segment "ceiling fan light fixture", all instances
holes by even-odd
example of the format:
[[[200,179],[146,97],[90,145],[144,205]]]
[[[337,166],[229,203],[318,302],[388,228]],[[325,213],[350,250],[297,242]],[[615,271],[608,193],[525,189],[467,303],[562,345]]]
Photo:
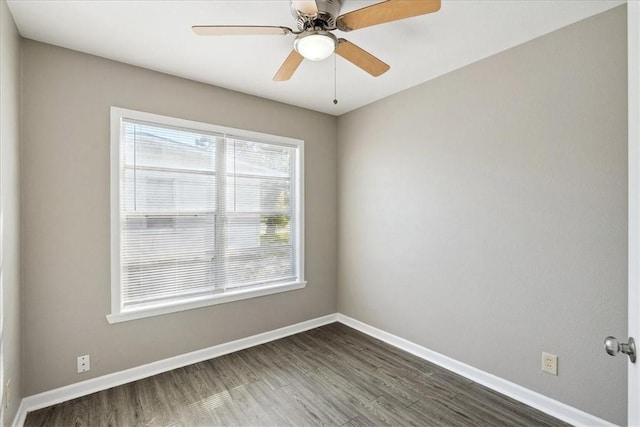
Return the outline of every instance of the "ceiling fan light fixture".
[[[306,59],[313,61],[320,61],[330,56],[335,50],[337,43],[336,37],[332,34],[326,31],[315,31],[299,35],[294,44],[295,50]]]

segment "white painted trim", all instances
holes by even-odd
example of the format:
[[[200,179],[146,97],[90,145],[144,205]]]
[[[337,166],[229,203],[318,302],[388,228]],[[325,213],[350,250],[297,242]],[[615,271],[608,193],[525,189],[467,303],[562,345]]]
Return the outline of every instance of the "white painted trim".
[[[24,403],[24,399],[22,399],[17,411],[13,421],[12,427],[22,427],[24,424],[26,420],[27,411]]]
[[[307,282],[300,282],[282,283],[264,286],[254,289],[240,289],[233,291],[228,291],[222,294],[208,295],[187,300],[183,300],[155,305],[151,307],[109,314],[106,317],[110,324],[165,314],[235,301],[258,297],[305,288]]]
[[[638,262],[640,254],[640,112],[640,2],[630,0],[627,4],[628,64],[628,199],[628,275],[628,335],[633,337],[636,341],[640,340],[640,266]],[[628,361],[628,399],[627,403],[628,413],[627,423],[631,426],[640,426],[640,363],[633,364]]]
[[[110,181],[110,196],[111,312],[105,316],[110,324],[187,310],[304,288],[306,284],[304,273],[304,140],[232,128],[112,106],[110,110],[110,142],[111,146]],[[222,293],[210,294],[170,301],[162,301],[156,304],[131,308],[123,307],[121,284],[121,193],[121,144],[123,136],[122,124],[125,119],[211,133],[227,138],[244,138],[259,142],[288,147],[296,148],[294,180],[295,188],[295,222],[296,264],[296,276],[294,281],[275,284],[264,284],[259,287],[226,291]],[[224,151],[224,144],[217,148],[218,159],[224,164],[224,157],[219,154]],[[224,189],[224,183],[219,182],[218,188]],[[216,241],[220,241],[219,237],[216,231]],[[217,204],[216,209],[224,210]]]
[[[615,425],[604,420],[565,404],[501,378],[463,363],[399,337],[342,314],[338,313],[338,321],[357,330],[440,366],[505,395],[557,418],[576,426],[610,426]]]
[[[299,139],[277,135],[269,134],[207,123],[167,116],[113,106],[111,108],[111,117],[127,118],[139,121],[154,123],[159,123],[175,127],[179,127],[185,129],[196,130],[234,137],[247,138],[260,142],[279,145],[283,145],[297,147],[305,141]]]
[[[335,313],[260,334],[181,355],[65,386],[23,398],[13,423],[12,427],[22,427],[28,412],[141,379],[154,375],[272,341],[338,321],[357,330],[440,366],[564,421],[577,426],[613,426],[609,422],[553,399],[468,365],[342,314]]]
[[[173,357],[83,381],[26,397],[22,401],[19,412],[14,423],[14,427],[22,427],[27,412],[47,407],[59,403],[158,374],[182,367],[265,343],[338,321],[335,313],[274,330]]]
[[[110,260],[111,278],[110,282],[111,292],[111,313],[119,313],[121,308],[120,276],[121,272],[120,257],[120,246],[121,242],[120,233],[120,213],[121,209],[120,200],[120,140],[122,131],[121,128],[121,111],[113,106],[110,111],[110,221]],[[107,316],[107,320],[111,321]]]
[[[305,280],[305,192],[305,179],[304,160],[305,156],[304,147],[304,141],[300,141],[297,147],[295,163],[295,171],[300,176],[294,176],[294,181],[296,184],[295,192],[296,198],[294,202],[296,207],[295,227],[298,229],[295,232],[297,256],[297,274],[300,280]]]

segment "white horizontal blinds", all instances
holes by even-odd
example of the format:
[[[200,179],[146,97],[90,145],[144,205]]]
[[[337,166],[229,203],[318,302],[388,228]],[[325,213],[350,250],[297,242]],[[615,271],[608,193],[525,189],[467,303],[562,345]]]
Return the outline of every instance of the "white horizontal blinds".
[[[296,149],[288,146],[262,143],[236,138],[226,137],[226,201],[225,222],[226,226],[224,255],[226,288],[232,288],[292,280],[296,279],[296,255],[294,246],[296,227],[293,209],[295,205],[294,177]]]
[[[121,122],[120,149],[120,275],[121,310],[219,293],[227,290],[294,281],[298,280],[296,205],[296,176],[297,146],[260,142],[208,132],[122,118]]]
[[[216,148],[222,136],[214,134],[176,128],[124,119],[121,126],[120,198],[121,206],[121,298],[123,308],[215,291],[223,285],[216,282],[215,270],[216,196]]]

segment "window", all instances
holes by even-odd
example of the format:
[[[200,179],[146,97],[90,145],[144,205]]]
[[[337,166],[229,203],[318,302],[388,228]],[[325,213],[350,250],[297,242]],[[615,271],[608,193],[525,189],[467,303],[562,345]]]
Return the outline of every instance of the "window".
[[[111,167],[111,215],[112,313],[106,317],[112,323],[275,293],[304,287],[303,264],[303,175],[302,171],[303,141],[255,133],[112,107],[111,115],[112,150]]]

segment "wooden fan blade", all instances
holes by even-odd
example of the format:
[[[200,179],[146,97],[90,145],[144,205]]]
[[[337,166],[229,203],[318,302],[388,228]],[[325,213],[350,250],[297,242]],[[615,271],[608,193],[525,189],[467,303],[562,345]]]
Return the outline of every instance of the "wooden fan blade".
[[[354,44],[344,39],[339,39],[335,52],[337,54],[344,58],[363,70],[375,77],[379,76],[389,70],[390,66]]]
[[[297,51],[293,50],[286,59],[278,71],[275,75],[273,79],[275,81],[285,81],[290,79],[301,63],[304,58]]]
[[[430,13],[438,11],[441,6],[441,0],[389,0],[347,13],[338,17],[337,22],[337,27],[343,31],[349,31],[398,20]]]
[[[290,28],[278,26],[230,26],[208,25],[197,25],[192,27],[195,34],[203,36],[237,35],[285,35],[293,33]]]

